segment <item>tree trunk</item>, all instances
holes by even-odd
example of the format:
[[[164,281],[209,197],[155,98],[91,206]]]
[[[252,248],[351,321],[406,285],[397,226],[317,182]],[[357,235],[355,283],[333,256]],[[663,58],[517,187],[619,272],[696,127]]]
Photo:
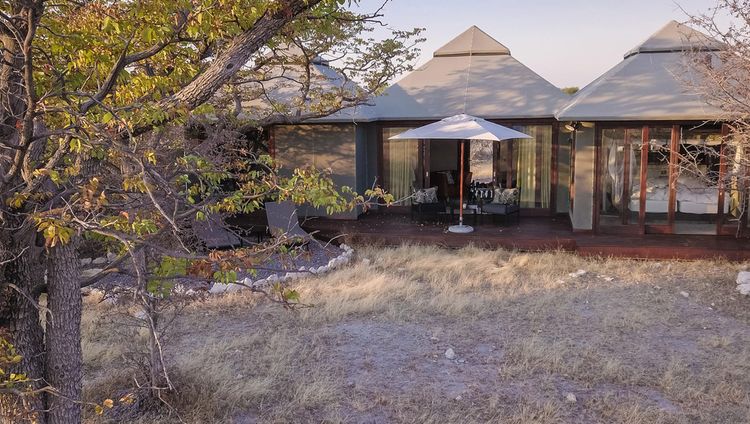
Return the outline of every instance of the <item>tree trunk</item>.
[[[52,315],[47,322],[47,356],[46,381],[59,393],[48,397],[48,423],[53,424],[72,424],[81,422],[82,355],[81,344],[81,319],[82,303],[79,281],[79,265],[76,253],[75,237],[70,243],[49,249],[48,300],[48,307]]]
[[[11,370],[16,373],[25,373],[27,377],[33,380],[32,386],[35,390],[44,387],[45,359],[44,332],[38,307],[40,293],[44,283],[44,250],[35,246],[36,232],[34,228],[22,227],[9,239],[5,241],[10,255],[20,255],[16,260],[9,263],[4,271],[5,281],[14,285],[10,290],[9,313],[10,321],[4,324],[6,330],[10,335],[10,341],[15,347],[18,354],[22,356],[22,361]],[[46,420],[43,412],[46,408],[44,396],[39,395],[26,399],[26,406],[36,412],[36,422],[44,424]]]

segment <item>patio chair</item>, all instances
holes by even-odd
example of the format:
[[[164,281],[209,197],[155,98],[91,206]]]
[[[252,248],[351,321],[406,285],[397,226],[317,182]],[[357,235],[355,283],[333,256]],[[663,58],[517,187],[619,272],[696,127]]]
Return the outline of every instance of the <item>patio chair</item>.
[[[265,207],[269,230],[273,237],[286,239],[295,244],[307,245],[313,238],[312,236],[300,227],[296,207],[292,202],[286,201],[281,202],[266,202]]]
[[[482,205],[481,209],[483,214],[489,214],[494,216],[492,217],[503,216],[503,224],[507,225],[508,216],[515,215],[516,223],[520,222],[520,199],[521,193],[520,188],[515,188],[517,191],[516,195],[508,202],[503,201],[499,202],[486,203]]]

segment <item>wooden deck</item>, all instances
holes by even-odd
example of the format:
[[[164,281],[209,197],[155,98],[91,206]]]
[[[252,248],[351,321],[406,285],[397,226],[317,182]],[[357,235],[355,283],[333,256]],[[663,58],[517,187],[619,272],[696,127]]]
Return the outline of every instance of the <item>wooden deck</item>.
[[[573,232],[566,217],[521,217],[520,222],[506,225],[487,222],[477,224],[472,234],[454,234],[447,232],[446,224],[416,224],[405,215],[372,213],[363,215],[356,221],[335,220],[320,218],[309,220],[302,225],[309,231],[316,231],[318,236],[327,239],[333,238],[351,244],[399,245],[404,243],[437,245],[452,248],[459,248],[471,244],[482,247],[514,249],[524,251],[562,250],[576,253],[583,256],[623,257],[647,259],[686,259],[723,258],[734,261],[750,260],[750,240],[724,236],[682,235],[600,235]]]

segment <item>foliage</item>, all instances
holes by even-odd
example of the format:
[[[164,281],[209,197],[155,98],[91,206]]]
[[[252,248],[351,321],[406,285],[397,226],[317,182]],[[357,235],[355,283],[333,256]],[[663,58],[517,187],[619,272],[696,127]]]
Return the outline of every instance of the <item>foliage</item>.
[[[57,2],[5,0],[0,1],[0,37],[5,59],[0,68],[0,217],[4,223],[0,236],[3,250],[35,258],[26,263],[55,264],[75,268],[77,261],[64,247],[81,236],[105,242],[123,261],[128,259],[137,279],[137,292],[150,319],[152,365],[160,356],[157,325],[158,301],[168,297],[175,277],[198,270],[204,278],[233,279],[239,262],[254,263],[253,257],[280,246],[259,246],[255,251],[213,256],[196,237],[196,222],[213,222],[215,217],[253,212],[266,201],[277,199],[311,204],[336,213],[375,199],[335,185],[328,170],[299,169],[284,178],[270,156],[248,144],[247,132],[264,133],[266,126],[280,122],[296,122],[364,103],[385,88],[390,79],[406,70],[415,57],[419,30],[393,31],[385,40],[375,40],[368,34],[381,23],[379,13],[356,13],[351,7],[356,1],[326,0],[174,0]],[[18,272],[16,264],[3,267],[4,280],[18,287],[20,301],[35,300],[47,288],[31,275]],[[330,68],[343,74],[343,83],[333,88],[312,71],[316,56],[328,54]],[[290,82],[298,93],[286,99],[268,96],[270,87],[281,79]],[[28,362],[43,370],[43,347],[15,343],[20,352],[33,352]],[[202,127],[203,138],[190,138],[184,126]],[[79,308],[71,304],[49,312],[56,317]],[[74,386],[61,395],[73,399],[79,396]],[[368,195],[390,198],[377,186]],[[281,292],[282,299],[295,300],[292,292]],[[40,331],[38,323],[20,327]],[[44,340],[40,337],[21,337],[17,340]],[[70,257],[48,260],[55,253]],[[78,291],[76,281],[65,288]],[[34,375],[35,382],[47,379],[43,375]],[[104,273],[83,283],[93,284]],[[0,310],[0,318],[13,315]],[[36,245],[37,235],[45,241]]]

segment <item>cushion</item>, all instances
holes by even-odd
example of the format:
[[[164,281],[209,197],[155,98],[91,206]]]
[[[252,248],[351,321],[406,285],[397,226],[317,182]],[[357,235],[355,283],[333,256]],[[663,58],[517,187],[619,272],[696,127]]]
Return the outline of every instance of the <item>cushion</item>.
[[[492,203],[501,203],[501,199],[503,191],[503,189],[501,188],[495,188],[494,191],[493,196]]]
[[[506,189],[502,189],[500,193],[496,192],[493,201],[495,203],[510,205],[513,204],[517,204],[519,200],[519,188],[508,188]]]
[[[437,203],[438,199],[437,198],[437,186],[425,189],[414,190],[413,195],[413,199],[414,203]]]

